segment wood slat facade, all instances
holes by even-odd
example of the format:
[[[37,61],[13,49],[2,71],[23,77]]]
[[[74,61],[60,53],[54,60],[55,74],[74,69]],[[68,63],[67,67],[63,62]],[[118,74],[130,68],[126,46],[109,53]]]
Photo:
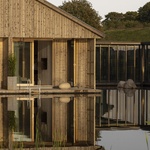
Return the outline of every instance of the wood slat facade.
[[[54,85],[55,86],[63,82],[68,82],[68,73],[70,69],[68,69],[68,54],[72,45],[68,46],[69,41],[71,40],[73,44],[72,53],[71,55],[73,59],[72,66],[70,66],[72,72],[70,77],[73,82],[74,86],[90,87],[95,88],[95,49],[96,45],[95,43],[96,39],[101,39],[103,36],[102,32],[86,24],[75,17],[67,13],[44,0],[0,0],[0,8],[1,6],[0,15],[0,58],[2,58],[0,62],[0,71],[4,73],[0,77],[1,84],[0,87],[6,88],[7,79],[3,77],[7,75],[7,62],[6,62],[8,53],[17,51],[17,44],[21,43],[30,42],[30,52],[31,50],[30,61],[30,79],[33,86],[35,83],[35,63],[35,54],[38,55],[37,65],[38,67],[37,74],[36,78],[41,80],[42,84]],[[51,66],[47,65],[47,71],[42,71],[40,68],[42,61],[43,60],[46,62],[51,64]],[[18,41],[15,48],[14,42]],[[44,79],[50,77],[50,80],[46,80]],[[47,48],[45,48],[45,44],[47,44]],[[47,73],[47,77],[43,76]],[[42,59],[44,57],[46,59]]]

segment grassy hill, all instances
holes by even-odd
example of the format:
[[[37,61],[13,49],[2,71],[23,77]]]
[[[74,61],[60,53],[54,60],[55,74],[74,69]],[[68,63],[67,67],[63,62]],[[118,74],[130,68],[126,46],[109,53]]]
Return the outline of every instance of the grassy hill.
[[[122,42],[150,42],[150,27],[146,27],[144,28],[134,28],[130,29],[114,30],[110,30],[104,31],[105,35],[105,38],[101,41],[107,41]]]

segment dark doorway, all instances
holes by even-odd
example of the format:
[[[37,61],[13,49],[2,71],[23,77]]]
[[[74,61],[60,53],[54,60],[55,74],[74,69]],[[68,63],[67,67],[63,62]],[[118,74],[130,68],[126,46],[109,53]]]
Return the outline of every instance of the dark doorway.
[[[73,40],[69,40],[68,43],[68,59],[67,57],[68,61],[68,68],[67,79],[68,81],[71,85],[72,87],[74,83],[74,41]]]
[[[34,84],[37,85],[38,83],[38,41],[34,41]]]

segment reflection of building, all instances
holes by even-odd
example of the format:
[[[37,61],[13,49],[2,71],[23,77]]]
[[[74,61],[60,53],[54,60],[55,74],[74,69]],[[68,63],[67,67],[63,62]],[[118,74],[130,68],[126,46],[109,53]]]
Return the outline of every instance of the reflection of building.
[[[56,142],[60,141],[66,145],[95,145],[95,121],[94,114],[95,108],[94,101],[95,103],[94,97],[87,97],[80,96],[82,97],[69,97],[70,98],[70,102],[62,101],[61,102],[62,98],[57,97],[50,99],[41,99],[41,106],[40,110],[41,114],[41,129],[43,140],[47,141],[48,142]],[[65,97],[62,99],[68,99],[68,97]]]
[[[24,98],[11,97],[7,98],[8,103],[7,104],[7,109],[9,113],[13,113],[14,111],[15,126],[13,134],[13,140],[16,141],[34,141],[34,99],[28,98]],[[11,119],[13,119],[12,116]],[[13,123],[12,120],[11,123]],[[8,122],[10,121],[9,119]]]
[[[102,127],[109,126],[139,126],[146,125],[148,120],[149,122],[150,120],[150,115],[149,111],[150,107],[149,99],[150,91],[148,90],[135,90],[132,94],[132,89],[128,91],[120,91],[111,89],[109,90],[104,90],[103,92],[103,96],[98,98],[97,97],[96,106],[97,104],[96,111],[96,126]]]
[[[137,83],[135,84],[145,84],[150,83],[150,74],[149,76],[150,70],[149,62],[150,60],[150,43],[133,43],[129,42],[124,43],[114,42],[103,42],[97,41],[96,55],[97,59],[96,78],[97,85],[104,85],[108,84],[108,85],[112,84],[116,85],[119,81],[123,80],[132,79]]]
[[[95,56],[96,38],[102,38],[103,36],[102,32],[93,28],[90,26],[84,23],[75,17],[56,7],[50,3],[44,0],[22,0],[18,1],[10,0],[9,1],[0,0],[0,4],[4,7],[0,11],[0,16],[1,20],[0,27],[0,82],[0,88],[6,88],[7,78],[7,63],[8,53],[13,52],[17,59],[17,63],[16,74],[18,78],[17,83],[18,86],[24,86],[30,81],[32,86],[38,84],[38,80],[43,85],[48,85],[57,86],[63,82],[70,82],[76,86],[88,87],[95,88]]]
[[[54,97],[43,96],[42,98],[38,98],[26,97],[22,98],[10,97],[5,100],[6,104],[2,106],[4,107],[7,103],[7,108],[2,114],[1,120],[6,120],[1,122],[2,124],[0,127],[0,137],[4,137],[3,133],[5,133],[5,139],[8,139],[8,127],[6,127],[9,123],[15,123],[12,120],[8,119],[4,113],[8,114],[9,113],[15,114],[13,120],[14,118],[16,127],[13,131],[12,137],[13,141],[23,141],[28,142],[31,144],[35,142],[39,138],[38,145],[41,142],[45,143],[45,145],[52,146],[52,145],[57,146],[76,146],[81,145],[79,146],[95,145],[95,96],[75,96],[77,97],[67,96],[62,97],[58,96]]]

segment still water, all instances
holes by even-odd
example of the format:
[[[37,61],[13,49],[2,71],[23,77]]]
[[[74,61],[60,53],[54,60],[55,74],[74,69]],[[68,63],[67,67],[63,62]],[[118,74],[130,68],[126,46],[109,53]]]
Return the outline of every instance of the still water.
[[[107,89],[102,89],[102,93],[95,95],[91,94],[67,95],[16,95],[0,96],[1,101],[0,106],[0,142],[6,143],[6,141],[10,141],[10,137],[13,142],[23,142],[24,147],[39,145],[50,146],[87,146],[102,145],[107,150],[141,150],[148,150],[150,135],[149,131],[150,113],[150,90],[146,89],[127,90]]]
[[[96,101],[98,106],[96,109],[96,127],[99,138],[97,138],[97,143],[98,145],[102,145],[104,146],[106,150],[148,150],[150,147],[150,128],[148,124],[150,123],[150,90],[147,89],[127,90],[106,89],[108,90],[103,90],[103,93],[101,97]]]

